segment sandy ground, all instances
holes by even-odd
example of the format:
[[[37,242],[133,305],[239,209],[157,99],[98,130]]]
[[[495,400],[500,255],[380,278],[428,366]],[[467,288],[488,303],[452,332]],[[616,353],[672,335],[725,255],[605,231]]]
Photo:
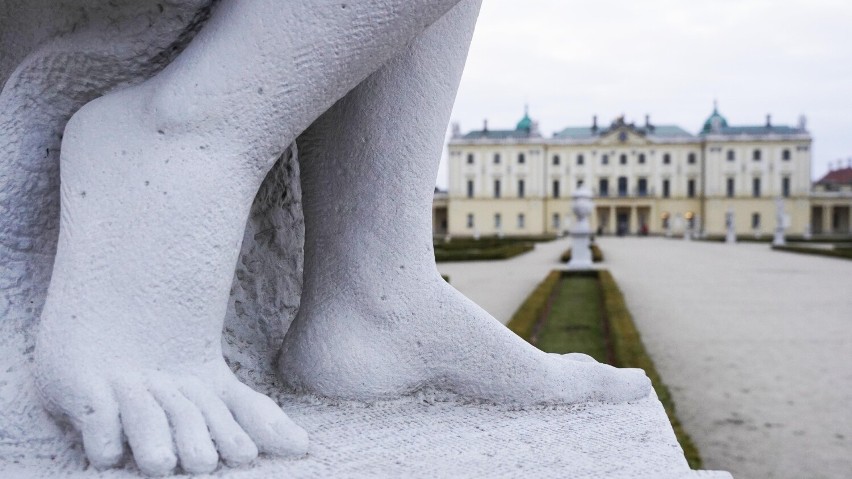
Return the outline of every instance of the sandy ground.
[[[606,257],[604,266],[610,269],[621,287],[647,347],[674,396],[680,418],[700,449],[706,468],[728,470],[737,478],[852,478],[852,261],[771,251],[766,244],[730,245],[657,238],[603,238],[600,243]],[[547,271],[559,265],[555,261],[568,242],[562,241],[537,246],[533,253],[505,262],[440,264],[439,269],[450,276],[454,285],[504,322]]]

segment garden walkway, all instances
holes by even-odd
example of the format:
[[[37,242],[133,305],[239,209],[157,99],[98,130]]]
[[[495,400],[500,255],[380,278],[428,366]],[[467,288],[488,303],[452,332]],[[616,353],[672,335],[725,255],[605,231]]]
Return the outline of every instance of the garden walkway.
[[[673,394],[679,417],[704,457],[704,468],[729,470],[735,478],[849,478],[852,462],[852,261],[771,251],[766,244],[726,244],[656,238],[603,238],[600,243],[606,260],[603,265],[611,271],[620,285],[648,350]],[[565,240],[537,246],[535,251],[507,262],[440,264],[438,269],[451,276],[453,284],[504,322],[547,271],[557,266],[557,255],[568,246]],[[514,308],[507,297],[513,288],[524,290],[512,297]]]

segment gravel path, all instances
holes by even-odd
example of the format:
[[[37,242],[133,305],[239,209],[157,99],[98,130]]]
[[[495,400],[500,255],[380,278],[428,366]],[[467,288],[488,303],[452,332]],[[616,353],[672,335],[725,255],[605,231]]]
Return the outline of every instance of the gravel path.
[[[771,251],[766,244],[723,244],[656,238],[603,238],[600,243],[606,258],[605,265],[617,279],[647,347],[674,396],[680,418],[700,449],[706,468],[728,470],[737,478],[852,478],[852,261]],[[451,283],[504,322],[549,270],[559,266],[557,256],[569,245],[566,240],[536,246],[536,251],[506,262],[440,264],[438,269],[451,276]]]

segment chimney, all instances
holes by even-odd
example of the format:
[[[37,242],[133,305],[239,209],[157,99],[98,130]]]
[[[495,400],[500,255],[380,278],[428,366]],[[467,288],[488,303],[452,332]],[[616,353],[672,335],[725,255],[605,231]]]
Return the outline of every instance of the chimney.
[[[598,127],[597,122],[597,116],[595,115],[593,115],[593,119],[592,128],[591,126],[592,131],[597,131]]]
[[[768,114],[766,116],[766,126],[767,128],[771,128],[771,116],[772,115]]]
[[[462,136],[461,133],[460,123],[456,122],[452,122],[452,132],[451,134],[453,138],[457,138]]]
[[[485,132],[489,131],[488,130],[488,120],[486,119],[484,119],[483,130]]]
[[[800,115],[799,120],[798,126],[800,130],[804,130],[803,131],[807,129],[807,119],[805,115]]]
[[[645,126],[646,128],[650,128],[650,115],[646,114],[645,117]]]

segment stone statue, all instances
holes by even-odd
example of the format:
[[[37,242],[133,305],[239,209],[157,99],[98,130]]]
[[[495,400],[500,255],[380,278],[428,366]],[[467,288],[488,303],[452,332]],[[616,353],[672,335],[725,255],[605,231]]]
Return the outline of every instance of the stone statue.
[[[571,230],[572,245],[571,252],[571,259],[567,266],[570,269],[591,269],[593,261],[590,246],[591,229],[590,220],[590,216],[594,208],[591,190],[584,186],[576,190],[572,197],[572,210],[576,218],[574,226]]]
[[[327,397],[367,401],[433,388],[491,402],[516,404],[627,401],[647,396],[651,386],[644,373],[542,353],[520,339],[446,283],[436,271],[432,247],[431,200],[444,135],[479,8],[479,0],[307,1],[0,0],[0,211],[0,294],[2,369],[34,371],[14,397],[16,408],[0,407],[5,440],[35,448],[38,442],[24,439],[42,404],[54,418],[80,434],[87,459],[98,469],[118,466],[128,446],[141,472],[166,475],[178,465],[189,473],[212,472],[220,461],[241,465],[262,454],[303,456],[310,438],[276,403],[243,383],[234,374],[243,358],[230,344],[242,340],[255,345],[289,388]],[[24,410],[23,421],[6,412]],[[303,213],[304,253],[300,245]]]
[[[726,213],[725,219],[726,231],[725,242],[731,244],[735,244],[737,239],[736,237],[735,218],[735,214],[733,208],[729,208]]]
[[[780,197],[775,199],[776,211],[776,224],[772,244],[774,246],[783,246],[786,244],[785,237],[785,231],[787,227],[788,219],[784,209],[784,199]]]

